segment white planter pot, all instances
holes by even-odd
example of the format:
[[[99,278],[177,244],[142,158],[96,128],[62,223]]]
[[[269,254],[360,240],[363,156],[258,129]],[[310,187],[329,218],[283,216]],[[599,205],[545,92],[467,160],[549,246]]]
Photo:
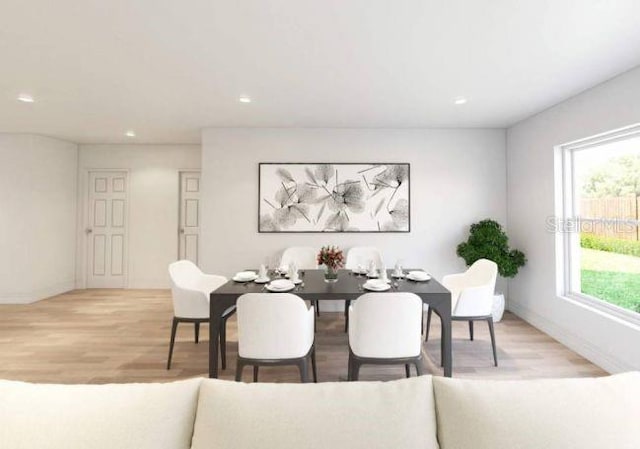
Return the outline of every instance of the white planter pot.
[[[504,313],[505,307],[505,299],[504,294],[500,293],[496,293],[493,298],[492,315],[494,322],[499,322],[502,318]]]

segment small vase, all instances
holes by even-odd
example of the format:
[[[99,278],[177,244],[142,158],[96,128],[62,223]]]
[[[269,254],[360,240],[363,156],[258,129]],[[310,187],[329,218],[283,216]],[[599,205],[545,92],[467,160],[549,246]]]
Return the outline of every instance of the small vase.
[[[324,279],[325,282],[330,283],[334,283],[338,281],[338,271],[335,269],[331,267],[325,266]]]

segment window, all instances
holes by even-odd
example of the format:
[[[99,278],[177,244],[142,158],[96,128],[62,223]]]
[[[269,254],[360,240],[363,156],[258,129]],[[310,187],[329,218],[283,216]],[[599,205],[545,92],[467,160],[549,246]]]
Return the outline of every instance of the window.
[[[617,316],[640,324],[640,125],[638,125],[558,147],[558,160],[560,168],[558,181],[562,191],[558,203],[561,220],[554,223],[557,231],[558,223],[562,224],[558,240],[563,257],[562,281],[560,287],[564,296],[583,301]]]

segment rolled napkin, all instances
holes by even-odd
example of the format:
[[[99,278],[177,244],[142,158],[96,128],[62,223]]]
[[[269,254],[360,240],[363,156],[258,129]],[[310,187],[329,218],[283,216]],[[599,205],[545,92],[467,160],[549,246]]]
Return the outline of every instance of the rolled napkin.
[[[291,263],[288,268],[287,274],[287,278],[288,277],[293,280],[297,279],[298,275],[298,272],[297,267],[295,263]]]
[[[389,284],[387,282],[383,281],[380,279],[369,279],[363,286],[364,288],[372,290],[383,290],[389,288]]]
[[[413,280],[420,281],[425,281],[430,279],[430,275],[427,273],[423,271],[419,270],[420,271],[411,271],[409,272],[407,277]]]
[[[369,277],[377,277],[378,275],[375,263],[374,261],[370,261],[369,263],[367,275]]]
[[[385,282],[385,283],[388,282],[387,271],[385,266],[383,266],[380,270],[380,278],[379,276],[380,281]]]

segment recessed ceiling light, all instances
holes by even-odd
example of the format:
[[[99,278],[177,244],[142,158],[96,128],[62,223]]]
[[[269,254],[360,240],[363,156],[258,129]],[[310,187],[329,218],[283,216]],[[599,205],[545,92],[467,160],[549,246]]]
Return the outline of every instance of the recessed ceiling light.
[[[128,137],[135,137],[136,135],[135,131],[131,130],[127,130],[129,131],[126,131],[125,135]]]
[[[459,96],[454,99],[454,104],[459,105],[467,104],[468,100],[466,97],[462,96]]]
[[[33,97],[33,96],[26,94],[20,94],[17,98],[17,100],[23,102],[28,103],[32,103],[35,101]]]
[[[247,96],[242,96],[240,97],[239,98],[239,102],[244,103],[251,103],[251,98]]]

